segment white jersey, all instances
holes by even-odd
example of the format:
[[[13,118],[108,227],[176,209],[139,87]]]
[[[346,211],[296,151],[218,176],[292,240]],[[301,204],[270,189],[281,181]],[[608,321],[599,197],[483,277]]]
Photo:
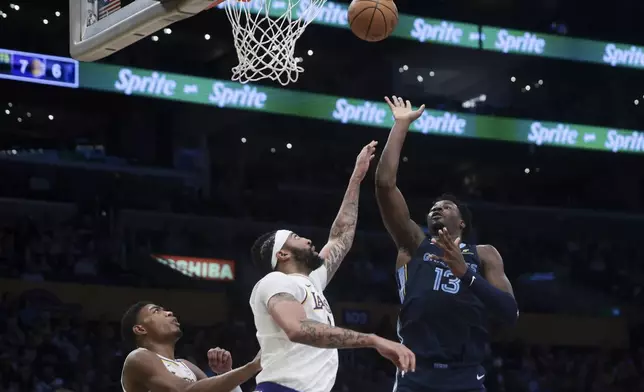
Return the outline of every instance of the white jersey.
[[[323,294],[327,281],[326,267],[322,266],[308,276],[297,274],[286,274],[279,272],[270,273],[260,280],[253,289],[250,299],[250,304],[253,312],[257,335],[261,350],[261,364],[263,369],[256,377],[257,383],[272,382],[302,392],[330,392],[334,384],[338,368],[338,353],[336,349],[324,349],[291,342],[283,331],[274,321],[268,312],[267,305],[270,298],[279,293],[289,293],[302,303],[308,318],[326,324],[335,325],[333,315],[328,303]]]
[[[189,382],[196,382],[197,378],[193,371],[182,361],[174,360],[165,357],[155,353],[159,358],[170,373]],[[123,373],[121,379],[121,385],[124,392],[126,392],[123,382]],[[130,353],[128,356],[139,350],[147,350],[144,348],[138,348]]]

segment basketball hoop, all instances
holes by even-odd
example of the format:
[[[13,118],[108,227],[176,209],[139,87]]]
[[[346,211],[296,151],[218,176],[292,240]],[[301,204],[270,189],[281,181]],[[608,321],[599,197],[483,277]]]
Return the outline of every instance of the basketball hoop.
[[[265,79],[270,79],[284,85],[297,81],[300,73],[305,71],[300,64],[303,59],[295,57],[295,44],[306,28],[318,15],[326,0],[226,0],[224,5],[229,20],[232,26],[234,42],[239,62],[237,66],[232,68],[232,80],[244,83]]]

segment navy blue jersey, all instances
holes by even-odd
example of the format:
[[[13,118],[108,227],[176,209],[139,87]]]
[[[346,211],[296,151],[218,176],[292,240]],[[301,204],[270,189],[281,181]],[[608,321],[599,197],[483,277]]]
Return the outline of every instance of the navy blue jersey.
[[[442,250],[428,239],[424,239],[409,263],[397,270],[397,280],[402,305],[398,321],[398,333],[401,340],[416,355],[419,367],[428,364],[435,368],[479,365],[484,359],[485,344],[488,340],[487,329],[487,317],[483,303],[454,276],[449,268],[443,261],[431,259],[430,254],[443,255]],[[477,273],[481,266],[475,245],[461,243],[460,248],[466,262]]]

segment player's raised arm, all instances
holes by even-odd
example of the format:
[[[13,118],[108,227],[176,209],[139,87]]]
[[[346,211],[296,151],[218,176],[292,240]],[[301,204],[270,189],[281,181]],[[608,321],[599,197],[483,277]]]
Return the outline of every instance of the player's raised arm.
[[[377,145],[377,141],[373,141],[362,149],[357,158],[354,170],[351,177],[339,211],[332,225],[328,241],[319,254],[321,258],[325,260],[325,266],[327,273],[326,279],[327,283],[331,280],[341,263],[352,246],[355,234],[357,222],[360,190],[360,186],[369,168],[370,163],[374,156],[375,149]]]
[[[255,375],[260,369],[259,362],[253,362],[231,371],[223,375],[204,379],[191,383],[175,376],[167,370],[157,355],[150,351],[146,350],[138,350],[131,353],[126,359],[123,371],[123,380],[124,384],[135,383],[139,383],[141,387],[145,387],[149,392],[229,392]]]
[[[386,227],[399,249],[409,254],[413,253],[420,244],[424,238],[424,234],[418,225],[411,220],[410,213],[406,201],[397,186],[397,174],[401,150],[410,125],[421,116],[424,110],[424,105],[417,110],[413,110],[410,101],[405,101],[401,98],[393,96],[391,101],[388,97],[384,97],[391,109],[395,122],[382,153],[376,171],[376,197],[383,220]]]

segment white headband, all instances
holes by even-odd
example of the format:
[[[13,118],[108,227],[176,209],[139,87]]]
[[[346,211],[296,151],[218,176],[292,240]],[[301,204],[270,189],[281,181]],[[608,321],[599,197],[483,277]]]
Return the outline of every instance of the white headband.
[[[293,233],[288,230],[278,230],[275,235],[274,245],[272,250],[271,265],[273,270],[275,270],[277,263],[277,254],[283,247],[289,237]]]

